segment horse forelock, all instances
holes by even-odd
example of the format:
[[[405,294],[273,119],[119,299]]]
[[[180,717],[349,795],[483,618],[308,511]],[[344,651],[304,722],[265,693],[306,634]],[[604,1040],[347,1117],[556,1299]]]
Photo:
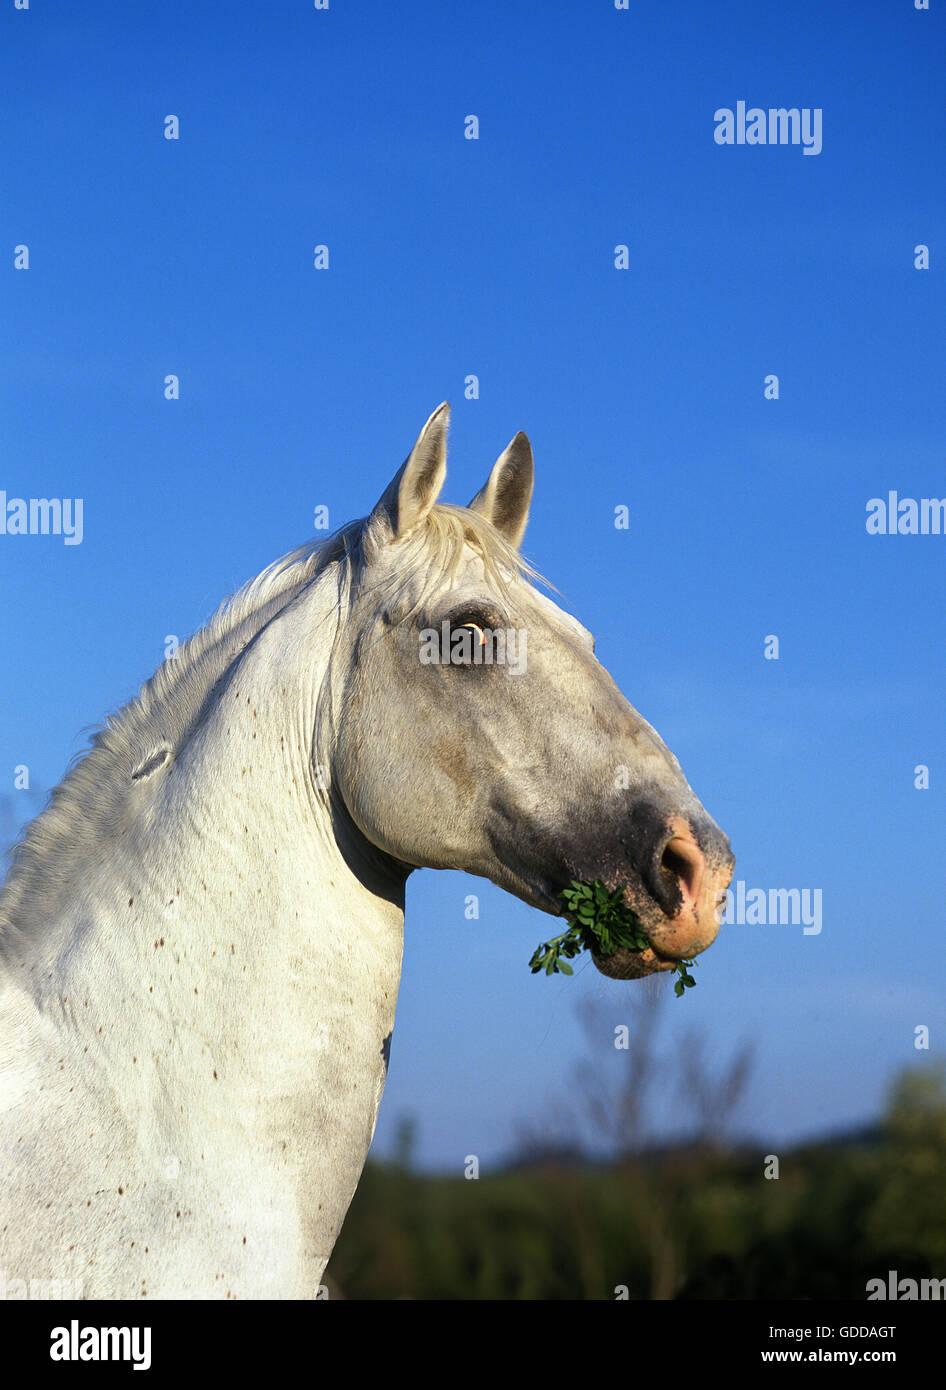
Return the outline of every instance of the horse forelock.
[[[376,587],[372,587],[370,566],[361,587],[362,597],[394,605],[393,622],[404,622],[414,615],[434,593],[450,587],[455,581],[471,550],[482,563],[485,582],[495,592],[508,598],[516,582],[541,583],[550,589],[554,588],[483,515],[466,507],[437,503],[431,509],[422,525],[392,548],[383,576]]]

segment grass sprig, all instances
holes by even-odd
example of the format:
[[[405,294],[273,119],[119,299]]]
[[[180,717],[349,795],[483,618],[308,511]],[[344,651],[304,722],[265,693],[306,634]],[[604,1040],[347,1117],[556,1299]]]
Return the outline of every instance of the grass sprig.
[[[620,947],[636,951],[645,950],[650,944],[637,915],[623,903],[624,887],[620,886],[612,894],[601,881],[572,881],[570,888],[563,890],[560,895],[566,906],[567,931],[539,945],[529,962],[533,975],[543,970],[549,976],[555,973],[573,974],[573,968],[567,962],[586,950],[593,950],[605,957],[612,956]],[[691,960],[677,961],[673,973],[680,975],[673,986],[678,997],[697,983],[687,969],[696,963]]]

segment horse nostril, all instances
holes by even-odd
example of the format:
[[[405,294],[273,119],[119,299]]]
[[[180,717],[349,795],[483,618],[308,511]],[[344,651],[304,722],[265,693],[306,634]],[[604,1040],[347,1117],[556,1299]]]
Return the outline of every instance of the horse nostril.
[[[666,843],[660,862],[661,869],[669,873],[682,888],[691,901],[697,900],[705,866],[703,854],[695,842],[675,835]]]

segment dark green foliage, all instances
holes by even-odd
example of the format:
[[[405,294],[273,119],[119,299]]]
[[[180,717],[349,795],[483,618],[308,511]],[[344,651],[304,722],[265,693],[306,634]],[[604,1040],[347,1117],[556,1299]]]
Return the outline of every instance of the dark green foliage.
[[[765,1179],[766,1145],[723,1152],[696,1145],[643,1154],[607,1165],[538,1162],[479,1178],[427,1177],[368,1163],[325,1276],[333,1297],[358,1299],[531,1300],[616,1299],[619,1287],[632,1299],[866,1300],[867,1281],[895,1270],[901,1278],[942,1278],[946,1272],[946,1078],[915,1072],[897,1086],[884,1125],[855,1142],[821,1142],[781,1153],[779,1178]]]

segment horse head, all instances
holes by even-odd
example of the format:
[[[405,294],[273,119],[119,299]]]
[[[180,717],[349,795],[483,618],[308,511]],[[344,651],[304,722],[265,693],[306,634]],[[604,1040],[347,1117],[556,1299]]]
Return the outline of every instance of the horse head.
[[[649,941],[647,949],[593,957],[603,974],[627,978],[668,970],[706,949],[715,938],[734,863],[728,840],[693,793],[676,758],[596,659],[592,634],[529,582],[535,573],[519,554],[533,490],[533,455],[526,435],[515,435],[466,509],[437,503],[446,473],[447,404],[432,413],[407,459],[361,529],[361,574],[354,593],[342,704],[346,714],[333,732],[333,788],[361,836],[406,872],[417,866],[461,869],[487,879],[551,915],[564,912],[560,893],[573,881],[602,881],[612,892],[621,886]]]

